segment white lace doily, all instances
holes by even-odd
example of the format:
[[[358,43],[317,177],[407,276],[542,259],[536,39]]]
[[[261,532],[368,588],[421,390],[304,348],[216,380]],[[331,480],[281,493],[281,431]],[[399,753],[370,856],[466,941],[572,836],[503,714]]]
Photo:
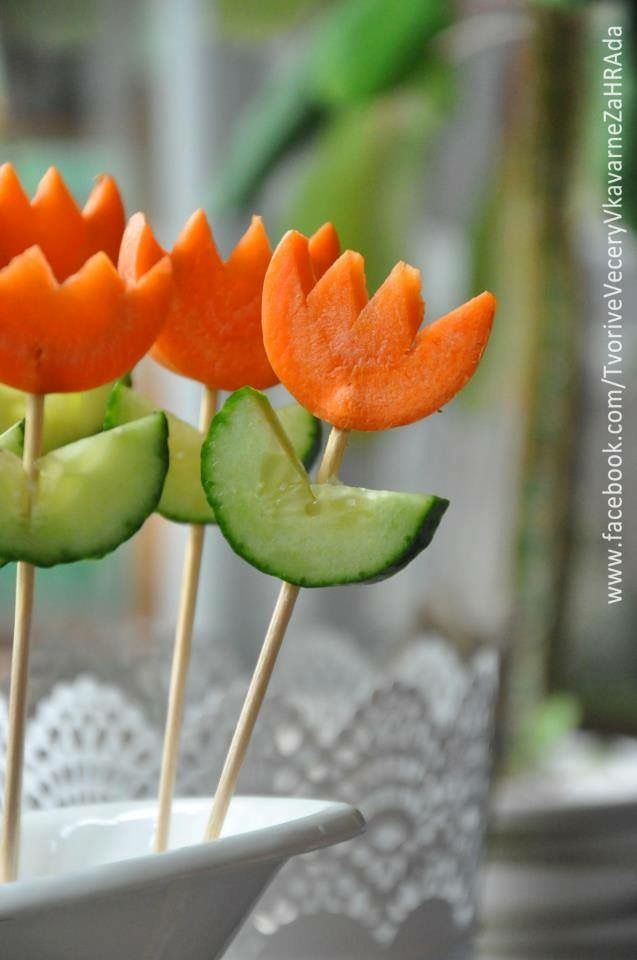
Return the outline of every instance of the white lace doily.
[[[331,731],[304,716],[303,708],[272,704],[266,738],[256,749],[274,792],[325,795],[360,805],[368,823],[363,839],[291,862],[259,904],[252,919],[252,929],[239,937],[235,956],[299,957],[301,948],[310,956],[351,956],[352,927],[342,928],[348,946],[333,944],[322,954],[325,930],[302,923],[311,917],[346,919],[368,933],[359,956],[368,958],[392,949],[392,955],[421,957],[426,929],[410,921],[435,900],[449,908],[438,922],[437,943],[452,942],[452,931],[469,931],[475,918],[477,877],[489,773],[489,748],[497,663],[492,652],[480,653],[466,666],[443,645],[405,654],[405,667],[413,655],[413,668],[400,672],[412,680],[378,680],[372,690],[362,691],[339,729]],[[276,935],[286,927],[300,924],[297,937],[283,943]],[[443,946],[430,956],[448,956]],[[315,952],[307,950],[313,936]]]
[[[24,802],[27,808],[53,807],[150,796],[157,782],[161,743],[157,732],[151,728],[142,711],[115,687],[100,683],[90,676],[80,676],[76,681],[58,685],[48,697],[39,702],[28,729],[23,788]]]
[[[495,653],[482,650],[466,663],[440,640],[412,645],[390,668],[375,670],[353,646],[324,635],[285,656],[264,710],[240,782],[241,791],[328,797],[359,805],[369,823],[364,838],[289,862],[265,896],[231,954],[237,957],[294,956],[294,937],[290,955],[278,943],[278,936],[313,918],[329,915],[360,931],[368,945],[360,956],[372,956],[399,942],[418,914],[442,903],[449,926],[462,931],[471,927],[475,912],[475,888],[489,773],[489,748],[497,666]],[[58,684],[39,701],[28,726],[25,759],[24,801],[27,808],[154,795],[157,786],[161,727],[129,692],[85,674],[70,681]],[[238,680],[213,687],[189,702],[185,715],[178,785],[180,794],[212,794],[248,681]],[[6,703],[0,696],[0,750],[6,730]],[[310,929],[303,934],[305,945],[313,937]]]

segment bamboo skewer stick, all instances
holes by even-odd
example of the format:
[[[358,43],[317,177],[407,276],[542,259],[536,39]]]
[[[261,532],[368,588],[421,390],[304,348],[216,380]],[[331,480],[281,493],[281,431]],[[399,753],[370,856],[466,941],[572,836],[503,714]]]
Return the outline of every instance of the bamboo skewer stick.
[[[10,692],[2,829],[0,848],[0,882],[9,882],[15,880],[18,867],[22,784],[31,626],[34,595],[35,568],[30,563],[18,562],[16,572],[15,611],[11,667]],[[27,509],[30,509],[34,485],[37,481],[35,463],[41,451],[44,410],[44,395],[38,394],[27,394],[23,463],[28,485]]]
[[[225,761],[215,795],[211,813],[204,837],[205,841],[216,840],[220,835],[261,707],[264,701],[277,658],[300,591],[298,586],[283,582],[277,600]],[[349,438],[349,432],[333,427],[317,475],[317,483],[325,483],[337,476]]]
[[[171,813],[184,704],[186,683],[191,654],[192,636],[196,607],[205,531],[205,525],[193,524],[189,530],[184,562],[178,619],[176,629],[163,748],[158,799],[158,817],[153,849],[158,853],[166,850],[169,837]],[[217,406],[217,391],[206,386],[202,396],[199,420],[199,428],[201,432],[207,431]]]
[[[337,476],[339,471],[349,438],[349,431],[344,430],[334,427],[332,427],[323,457],[317,473],[317,483],[326,483]]]

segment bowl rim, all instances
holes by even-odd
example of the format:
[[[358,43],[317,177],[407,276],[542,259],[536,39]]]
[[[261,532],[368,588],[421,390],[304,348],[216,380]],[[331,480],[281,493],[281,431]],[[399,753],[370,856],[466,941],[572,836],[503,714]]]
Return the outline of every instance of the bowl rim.
[[[267,797],[242,795],[233,798],[233,803],[275,801],[295,806],[314,805],[315,810],[278,823],[223,837],[215,841],[180,847],[161,854],[150,853],[99,865],[61,875],[20,880],[0,887],[0,920],[14,918],[17,913],[35,912],[45,907],[60,905],[159,883],[182,876],[241,866],[247,862],[281,864],[290,857],[351,839],[363,832],[366,823],[359,810],[347,803],[296,797]],[[58,815],[60,819],[72,818],[73,814],[90,816],[91,811],[124,810],[144,811],[156,809],[156,801],[150,800],[93,804],[30,812],[24,816],[25,826],[30,821]],[[175,807],[206,805],[207,810],[210,806],[210,798],[176,798]]]
[[[545,832],[555,833],[558,837],[573,833],[579,834],[583,831],[589,836],[600,829],[604,832],[619,832],[634,829],[637,819],[637,794],[622,793],[615,797],[597,798],[582,796],[534,796],[529,792],[526,800],[517,795],[508,795],[505,783],[500,791],[495,790],[491,811],[491,828],[494,835],[507,837]]]

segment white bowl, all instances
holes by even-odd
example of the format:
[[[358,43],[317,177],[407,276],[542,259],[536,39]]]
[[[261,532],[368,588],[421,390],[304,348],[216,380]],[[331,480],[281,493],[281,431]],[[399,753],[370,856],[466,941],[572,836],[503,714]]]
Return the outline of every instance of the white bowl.
[[[111,803],[32,813],[24,816],[20,879],[0,889],[0,956],[5,960],[216,960],[222,953],[275,873],[289,857],[346,840],[361,832],[364,822],[360,812],[344,804],[301,799],[237,797],[233,799],[222,838],[214,843],[200,843],[210,808],[210,799],[188,799],[175,801],[170,851],[159,856],[150,853],[156,813],[155,804],[147,802]]]

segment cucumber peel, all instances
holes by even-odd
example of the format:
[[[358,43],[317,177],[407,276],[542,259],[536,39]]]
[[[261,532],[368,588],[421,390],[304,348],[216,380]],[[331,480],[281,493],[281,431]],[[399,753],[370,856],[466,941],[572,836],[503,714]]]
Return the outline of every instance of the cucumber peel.
[[[0,434],[0,450],[7,451],[21,458],[23,454],[25,424],[25,420],[20,420]]]
[[[169,430],[169,442],[170,464],[163,492],[157,509],[165,518],[177,522],[199,524],[216,523],[215,515],[205,496],[201,481],[201,451],[204,435],[197,428],[174,415],[166,412]],[[320,422],[298,404],[292,404],[276,412],[299,458],[307,465],[311,465],[320,447],[321,431]],[[113,388],[107,404],[103,428],[108,431],[114,426],[133,421],[157,409],[148,398],[120,383]]]
[[[213,421],[202,450],[202,479],[205,493],[216,514],[221,531],[234,550],[255,568],[298,586],[315,587],[382,580],[399,571],[430,543],[449,501],[437,496],[362,489],[337,483],[311,484],[304,468],[292,450],[265,395],[247,386],[231,395]]]
[[[36,461],[36,480],[30,491],[20,457],[6,449],[0,450],[0,555],[6,560],[23,560],[41,568],[106,555],[135,533],[159,502],[168,466],[168,429],[165,416],[161,413],[154,414],[106,433],[80,440],[48,453]]]

